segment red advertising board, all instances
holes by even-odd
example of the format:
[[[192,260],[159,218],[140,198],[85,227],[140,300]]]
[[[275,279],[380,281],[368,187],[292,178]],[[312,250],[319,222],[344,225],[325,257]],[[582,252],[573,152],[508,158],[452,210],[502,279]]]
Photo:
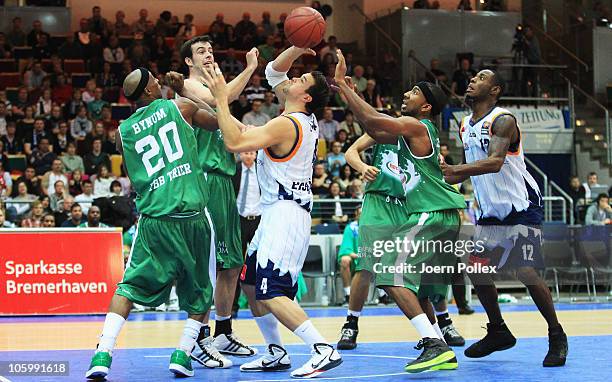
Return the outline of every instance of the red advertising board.
[[[109,229],[52,229],[42,230],[18,229],[20,230],[0,230],[0,309],[0,314],[60,314],[105,313],[115,289],[123,274],[122,238],[121,230]]]

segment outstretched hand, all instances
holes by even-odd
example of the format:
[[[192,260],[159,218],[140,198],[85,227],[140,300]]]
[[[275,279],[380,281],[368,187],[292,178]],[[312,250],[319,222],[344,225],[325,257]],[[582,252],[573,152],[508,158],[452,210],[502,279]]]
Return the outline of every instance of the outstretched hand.
[[[259,53],[258,49],[254,47],[251,50],[246,53],[246,57],[247,67],[253,69],[257,68],[258,64],[258,59]]]
[[[169,87],[173,89],[175,93],[180,94],[184,86],[184,76],[180,73],[172,71],[169,71],[165,76],[165,82]]]
[[[343,83],[346,83],[345,79],[347,70],[346,62],[344,57],[340,49],[337,49],[336,52],[337,52],[338,62],[336,66],[335,74],[334,78],[335,82],[339,85]]]
[[[203,78],[206,85],[209,89],[213,95],[218,100],[228,97],[228,93],[227,86],[225,79],[217,63],[215,63],[211,66],[204,67]]]

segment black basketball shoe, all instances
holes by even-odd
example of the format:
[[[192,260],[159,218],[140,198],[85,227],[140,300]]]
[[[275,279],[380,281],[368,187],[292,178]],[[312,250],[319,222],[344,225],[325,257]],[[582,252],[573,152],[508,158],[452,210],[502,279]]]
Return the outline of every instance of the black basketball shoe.
[[[563,330],[561,326],[557,328],[549,329],[549,349],[547,354],[543,362],[543,367],[556,367],[565,365],[568,351],[568,346],[567,337]]]
[[[504,323],[495,325],[488,322],[487,327],[487,336],[468,347],[464,352],[465,356],[471,358],[479,358],[487,356],[496,351],[506,350],[513,347],[516,343],[516,339]]]

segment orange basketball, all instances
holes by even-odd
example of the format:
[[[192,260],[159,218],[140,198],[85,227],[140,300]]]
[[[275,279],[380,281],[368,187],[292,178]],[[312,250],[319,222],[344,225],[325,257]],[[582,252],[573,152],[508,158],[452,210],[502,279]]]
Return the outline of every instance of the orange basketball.
[[[288,40],[295,46],[301,48],[309,48],[315,46],[320,43],[325,33],[326,23],[321,14],[314,9],[309,7],[300,7],[294,9],[286,19],[284,25],[284,32]]]

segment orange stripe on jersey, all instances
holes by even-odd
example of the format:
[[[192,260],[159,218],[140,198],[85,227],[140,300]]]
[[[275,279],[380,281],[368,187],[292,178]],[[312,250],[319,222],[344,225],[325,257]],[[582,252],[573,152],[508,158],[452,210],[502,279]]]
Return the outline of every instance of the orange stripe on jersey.
[[[462,134],[464,133],[465,129],[464,122],[465,118],[462,118],[461,121],[460,126],[459,137],[462,142],[463,140]]]
[[[286,162],[293,158],[299,149],[301,145],[303,137],[303,130],[301,124],[295,117],[288,115],[283,116],[291,120],[293,124],[296,128],[297,132],[296,142],[289,153],[281,157],[277,157],[271,152],[269,148],[265,148],[264,151],[271,161],[276,162]]]

